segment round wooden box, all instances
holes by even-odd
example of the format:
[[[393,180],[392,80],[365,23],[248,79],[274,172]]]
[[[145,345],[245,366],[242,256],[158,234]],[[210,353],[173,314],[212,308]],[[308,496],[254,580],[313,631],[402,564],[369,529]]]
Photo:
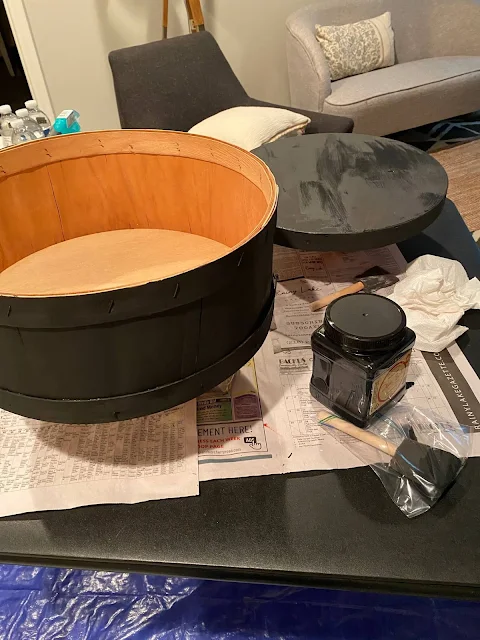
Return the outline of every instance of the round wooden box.
[[[223,381],[252,357],[267,335],[273,310],[272,258],[277,188],[270,170],[252,154],[221,141],[177,132],[134,130],[99,132],[61,136],[0,151],[0,406],[10,411],[41,420],[76,423],[123,420],[167,409],[197,396]]]

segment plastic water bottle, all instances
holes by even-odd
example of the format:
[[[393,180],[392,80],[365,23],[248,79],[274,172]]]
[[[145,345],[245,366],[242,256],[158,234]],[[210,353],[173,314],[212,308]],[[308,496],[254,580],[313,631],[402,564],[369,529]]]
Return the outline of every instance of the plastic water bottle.
[[[36,135],[27,127],[24,120],[20,118],[16,118],[12,123],[13,131],[12,140],[12,144],[15,145],[21,144],[27,142],[34,141],[38,139]]]
[[[12,122],[17,118],[12,112],[10,105],[5,104],[0,106],[0,128],[3,146],[3,147],[7,147],[12,145],[12,137],[13,133]]]
[[[22,119],[27,130],[28,130],[34,135],[34,139],[39,139],[44,138],[43,130],[34,120],[29,117],[28,109],[24,108],[22,109],[18,109],[15,113],[18,119]]]
[[[47,137],[49,134],[51,126],[51,121],[45,113],[39,109],[36,101],[32,99],[25,102],[25,106],[28,110],[29,117],[33,119],[42,129],[45,137]]]

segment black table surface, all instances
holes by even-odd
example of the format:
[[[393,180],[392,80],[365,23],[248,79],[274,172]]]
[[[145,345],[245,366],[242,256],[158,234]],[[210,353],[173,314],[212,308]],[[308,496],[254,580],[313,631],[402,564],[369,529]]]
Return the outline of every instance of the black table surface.
[[[399,242],[420,232],[435,220],[441,211],[447,191],[448,179],[444,169],[432,156],[411,146],[391,139],[357,134],[328,133],[290,137],[262,146],[253,152],[271,168],[279,187],[279,193],[276,243],[298,249],[328,251],[332,250],[349,251],[375,248]]]
[[[183,575],[209,578],[283,583],[290,584],[478,598],[480,594],[480,459],[471,459],[453,487],[431,511],[413,520],[408,520],[392,503],[374,473],[367,468],[204,482],[198,497],[146,502],[138,505],[108,505],[21,515],[0,519],[0,562],[8,562]],[[448,203],[443,213],[426,231],[400,247],[408,259],[427,252],[460,259],[472,277],[480,275],[480,253],[454,206]],[[474,368],[480,373],[480,312],[469,312],[463,320],[472,328],[461,339],[461,345]]]

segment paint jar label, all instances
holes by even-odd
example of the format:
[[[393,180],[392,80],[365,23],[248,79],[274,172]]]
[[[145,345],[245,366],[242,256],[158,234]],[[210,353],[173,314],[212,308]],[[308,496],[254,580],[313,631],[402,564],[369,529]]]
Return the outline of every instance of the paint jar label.
[[[386,404],[405,386],[409,364],[411,356],[411,350],[406,353],[391,367],[387,370],[382,372],[379,376],[375,378],[372,388],[372,394],[369,415],[373,414],[380,408]]]

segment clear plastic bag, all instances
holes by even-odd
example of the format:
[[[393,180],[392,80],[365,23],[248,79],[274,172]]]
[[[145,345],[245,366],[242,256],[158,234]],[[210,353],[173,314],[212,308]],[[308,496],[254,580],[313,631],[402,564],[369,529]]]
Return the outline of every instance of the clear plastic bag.
[[[372,468],[380,479],[390,497],[399,509],[409,518],[420,515],[430,509],[455,480],[465,464],[470,451],[471,439],[469,428],[441,417],[425,409],[401,401],[382,415],[367,428],[360,429],[325,410],[319,413],[319,422],[357,457]]]

